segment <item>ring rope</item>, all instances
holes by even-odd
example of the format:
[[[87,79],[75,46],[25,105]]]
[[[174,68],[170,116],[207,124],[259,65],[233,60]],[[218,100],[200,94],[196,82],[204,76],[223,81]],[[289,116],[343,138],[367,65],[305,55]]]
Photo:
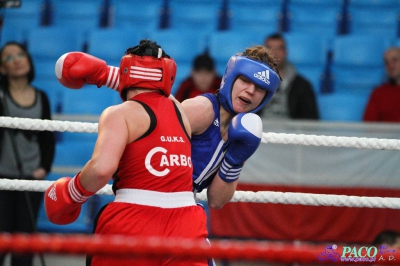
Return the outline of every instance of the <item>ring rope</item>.
[[[235,191],[234,195],[230,202],[246,202],[263,203],[286,204],[295,204],[317,206],[357,207],[380,208],[400,209],[400,198],[382,197],[349,196],[345,195],[316,194],[308,193],[277,192],[265,191],[252,192],[251,191]],[[0,179],[0,190],[9,190],[26,191],[43,192],[55,181],[39,180],[22,180]],[[101,195],[113,195],[111,185],[106,185],[95,194]],[[201,192],[196,194],[196,199],[206,201],[207,199],[206,189]]]
[[[313,245],[305,243],[294,244],[278,243],[255,241],[211,240],[211,246],[202,240],[149,237],[147,238],[142,238],[118,235],[88,235],[44,234],[39,233],[33,234],[12,234],[4,233],[0,235],[0,252],[3,253],[9,252],[26,254],[43,253],[51,253],[111,256],[122,258],[137,257],[145,257],[158,258],[168,256],[172,256],[176,258],[181,258],[202,259],[209,258],[229,260],[245,260],[249,261],[253,260],[282,263],[304,263],[308,264],[321,263],[318,259],[318,255],[324,252],[325,245]],[[397,264],[396,260],[387,260],[379,261],[379,264]]]
[[[400,140],[394,139],[388,139],[349,137],[344,137],[317,135],[294,134],[278,133],[267,133],[263,132],[262,139],[262,143],[290,144],[312,146],[341,147],[364,149],[395,150],[400,150]],[[50,120],[33,119],[27,118],[5,117],[0,117],[0,127],[18,128],[18,129],[47,131],[62,131],[96,133],[97,131],[98,123],[77,122]]]

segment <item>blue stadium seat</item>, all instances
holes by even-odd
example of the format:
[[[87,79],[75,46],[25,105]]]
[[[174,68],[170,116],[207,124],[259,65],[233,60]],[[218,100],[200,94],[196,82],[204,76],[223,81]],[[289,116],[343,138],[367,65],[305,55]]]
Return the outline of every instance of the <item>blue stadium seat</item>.
[[[26,41],[26,36],[21,29],[9,27],[3,27],[0,31],[0,41],[1,46],[10,41],[15,41],[21,43],[25,43]]]
[[[399,25],[399,19],[400,9],[384,8],[365,8],[357,6],[352,6],[354,7],[349,7],[349,21],[348,30],[350,33],[361,34],[380,34],[384,36],[390,36],[394,38],[398,36]]]
[[[93,150],[94,146],[94,142],[70,141],[57,142],[56,146],[55,157],[54,156],[53,166],[64,167],[83,167],[86,163],[91,157]],[[80,134],[79,132],[74,134]]]
[[[107,28],[105,29],[92,29],[89,33],[87,39],[87,52],[92,55],[100,58],[106,61],[108,65],[119,66],[120,60],[125,53],[128,48],[138,45],[140,40],[147,37],[146,32],[139,29],[129,28]]]
[[[43,27],[32,29],[29,33],[27,39],[28,48],[34,60],[49,59],[55,62],[61,55],[67,52],[76,51],[82,51],[83,49],[84,40],[83,33],[78,30],[72,30],[67,27],[63,27]]]
[[[346,92],[365,93],[369,94],[372,90],[375,87],[379,84],[382,83],[385,77],[384,68],[374,67],[376,68],[354,68],[350,70],[346,68],[335,67],[332,71],[332,75],[333,89],[334,92]]]
[[[47,92],[51,102],[52,111],[54,112],[57,104],[56,100],[60,97],[60,93],[63,89],[62,85],[57,80],[55,73],[55,65],[58,58],[67,52],[76,51],[82,51],[83,47],[83,37],[78,30],[74,31],[70,31],[68,28],[62,27],[42,27],[38,28],[32,29],[27,36],[27,47],[31,54],[34,63],[36,76],[35,77],[34,83]]]
[[[330,49],[331,38],[326,37],[319,34],[314,33],[300,32],[290,32],[283,34],[286,41],[288,54],[288,59],[297,66],[324,66],[327,62],[328,57],[328,53]]]
[[[62,100],[62,114],[79,115],[99,115],[108,107],[115,104],[116,99],[119,97],[117,92],[107,88],[103,88],[99,89],[95,86],[86,86],[80,90],[67,89],[63,91]]]
[[[209,50],[210,54],[214,59],[216,63],[216,67],[218,72],[222,74],[224,73],[226,65],[231,56],[235,55],[236,53],[245,51],[245,49],[254,45],[263,45],[264,38],[269,32],[254,32],[250,30],[246,31],[240,31],[231,30],[227,31],[216,31],[211,33],[209,39]]]
[[[355,7],[358,8],[362,8],[377,9],[384,8],[399,9],[400,0],[349,0],[347,5],[351,8]],[[299,0],[294,0],[297,1]]]
[[[218,30],[218,22],[219,14],[222,4],[222,0],[206,0],[202,1],[196,0],[189,1],[185,0],[170,0],[169,3],[170,13],[169,20],[170,18],[170,23],[169,27],[176,29],[189,29],[195,31],[200,30],[204,32]]]
[[[53,68],[53,78],[52,80],[40,77],[37,74],[32,84],[39,89],[45,92],[49,99],[52,114],[56,114],[60,112],[58,109],[61,108],[63,91],[67,89],[56,80],[54,72],[54,65]]]
[[[92,133],[74,132],[63,132],[62,135],[62,141],[71,142],[75,142],[90,143],[94,145],[97,139],[98,134],[96,133]]]
[[[287,16],[289,25],[289,31],[296,32],[314,32],[330,36],[334,36],[339,32],[340,28],[339,26],[342,18],[341,16],[342,12],[342,0],[333,1],[309,0],[307,1],[289,1],[287,8],[288,12]]]
[[[17,8],[6,8],[4,11],[4,28],[9,28],[21,30],[25,33],[34,28],[40,27],[41,23],[43,3],[39,1],[21,1],[21,7]]]
[[[361,122],[366,104],[368,99],[368,94],[360,94],[338,93],[334,93],[330,94],[323,94],[317,96],[317,100],[319,109],[320,119],[323,121],[348,122]]]
[[[55,73],[55,66],[57,58],[47,59],[35,59],[34,57],[35,73],[35,81],[37,81],[43,84],[43,83],[48,81],[53,82],[53,81],[58,82]]]
[[[74,29],[79,29],[88,30],[100,27],[100,21],[102,9],[102,2],[98,1],[85,1],[71,0],[69,1],[53,1],[53,20],[52,25],[62,26],[67,27]]]
[[[267,32],[280,31],[281,27],[281,20],[283,16],[282,10],[283,8],[283,1],[259,0],[245,1],[241,1],[238,0],[234,1],[229,1],[230,19],[230,29],[235,30],[240,30],[245,31],[250,29],[253,30],[257,30]]]
[[[145,30],[150,31],[155,30],[159,28],[160,18],[160,11],[162,4],[162,0],[148,0],[144,1],[114,1],[112,5],[114,10],[113,12],[111,26],[119,28],[127,28],[133,31],[137,29]]]
[[[297,32],[290,32],[283,34],[286,41],[288,54],[288,60],[296,66],[298,72],[308,79],[312,83],[315,93],[320,93],[321,89],[322,75],[324,74],[324,70],[327,66],[328,62],[328,55],[330,48],[331,39],[315,33]]]
[[[351,34],[353,35],[337,36],[333,42],[333,57],[332,62],[333,88],[334,92],[354,92],[369,93],[373,86],[381,82],[384,75],[384,67],[382,57],[385,50],[389,47],[391,39],[380,36],[372,35],[367,35]]]
[[[207,36],[205,33],[201,34],[194,32],[184,31],[184,34],[181,30],[173,28],[162,30],[153,31],[149,35],[150,39],[157,42],[167,53],[169,55],[176,61],[178,65],[181,63],[186,64],[192,62],[193,58],[199,54],[204,52],[206,48],[206,44]]]

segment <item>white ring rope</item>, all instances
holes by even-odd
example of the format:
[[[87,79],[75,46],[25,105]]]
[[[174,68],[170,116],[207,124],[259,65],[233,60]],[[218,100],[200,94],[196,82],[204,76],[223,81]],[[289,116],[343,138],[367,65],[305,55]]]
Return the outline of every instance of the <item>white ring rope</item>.
[[[97,133],[97,129],[98,125],[97,123],[77,122],[61,121],[53,120],[46,120],[26,118],[8,117],[0,117],[0,127],[16,128],[21,129],[27,130],[52,131],[58,131],[63,132],[67,131],[72,132],[78,132]]]
[[[277,133],[265,133],[264,131],[262,138],[262,143],[289,144],[303,145],[310,146],[343,147],[351,148],[368,149],[393,150],[400,150],[400,140],[394,139],[361,138],[355,137],[342,137],[332,136],[295,134]],[[5,127],[32,130],[38,130],[42,131],[46,130],[51,131],[62,131],[96,133],[98,124],[96,123],[76,122],[48,120],[8,117],[0,117],[0,127]]]
[[[245,191],[236,191],[230,202],[245,202],[285,204],[295,204],[317,206],[358,207],[381,208],[400,209],[400,198],[380,197],[364,197],[358,196],[336,195],[320,194],[302,193],[280,192],[261,191],[257,192]],[[0,179],[0,190],[32,191],[37,192],[43,192],[55,181],[46,181],[36,180],[32,181],[28,180],[20,180]],[[95,194],[104,195],[113,195],[111,185],[106,185]],[[197,200],[207,200],[206,191],[204,189],[201,193],[197,193],[196,196]]]
[[[302,193],[278,192],[261,191],[257,192],[245,191],[236,191],[230,202],[247,202],[268,203],[295,204],[317,206],[360,207],[400,209],[400,198],[378,197],[368,197],[337,195],[320,194]],[[314,135],[275,133],[263,133],[262,142],[267,143],[306,145],[334,147],[345,147],[388,150],[400,150],[400,140],[390,139],[363,138],[351,137],[321,136]],[[96,123],[74,122],[10,117],[0,117],[0,127],[16,128],[28,130],[53,131],[62,131],[96,133],[98,124]],[[0,181],[0,190],[8,190],[27,191],[44,192],[54,181],[39,180],[35,181],[2,179]],[[106,185],[96,194],[113,195],[111,185]],[[195,194],[198,200],[207,200],[206,189],[200,193]]]

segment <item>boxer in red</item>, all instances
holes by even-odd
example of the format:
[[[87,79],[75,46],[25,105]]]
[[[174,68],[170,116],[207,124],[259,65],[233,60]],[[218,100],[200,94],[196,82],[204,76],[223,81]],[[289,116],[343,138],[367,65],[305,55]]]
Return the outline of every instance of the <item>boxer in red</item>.
[[[109,107],[101,115],[98,127],[98,137],[92,157],[80,172],[73,178],[66,177],[58,180],[47,189],[45,196],[45,208],[50,221],[57,224],[65,224],[73,222],[79,215],[82,204],[97,191],[106,185],[114,173],[114,183],[115,201],[107,205],[98,216],[94,234],[137,236],[149,237],[153,236],[207,240],[206,217],[204,209],[196,204],[193,191],[192,176],[191,147],[190,143],[191,129],[187,118],[180,105],[168,98],[175,78],[176,64],[157,44],[148,40],[142,40],[138,46],[128,49],[120,64],[120,74],[118,90],[124,102],[119,105]],[[207,259],[199,260],[183,260],[170,257],[159,259],[143,258],[125,259],[94,256],[91,261],[92,265],[207,265]],[[72,87],[77,80],[64,75],[62,83]]]

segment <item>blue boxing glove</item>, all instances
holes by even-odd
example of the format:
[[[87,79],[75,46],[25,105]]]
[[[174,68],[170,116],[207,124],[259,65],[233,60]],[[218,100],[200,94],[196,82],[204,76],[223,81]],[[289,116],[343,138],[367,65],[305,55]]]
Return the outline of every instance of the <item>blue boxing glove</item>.
[[[232,182],[238,179],[245,161],[256,151],[260,144],[263,130],[261,118],[257,115],[253,113],[238,113],[232,120],[228,129],[228,140],[229,144],[225,154],[224,159],[219,170],[219,177],[226,182]]]

